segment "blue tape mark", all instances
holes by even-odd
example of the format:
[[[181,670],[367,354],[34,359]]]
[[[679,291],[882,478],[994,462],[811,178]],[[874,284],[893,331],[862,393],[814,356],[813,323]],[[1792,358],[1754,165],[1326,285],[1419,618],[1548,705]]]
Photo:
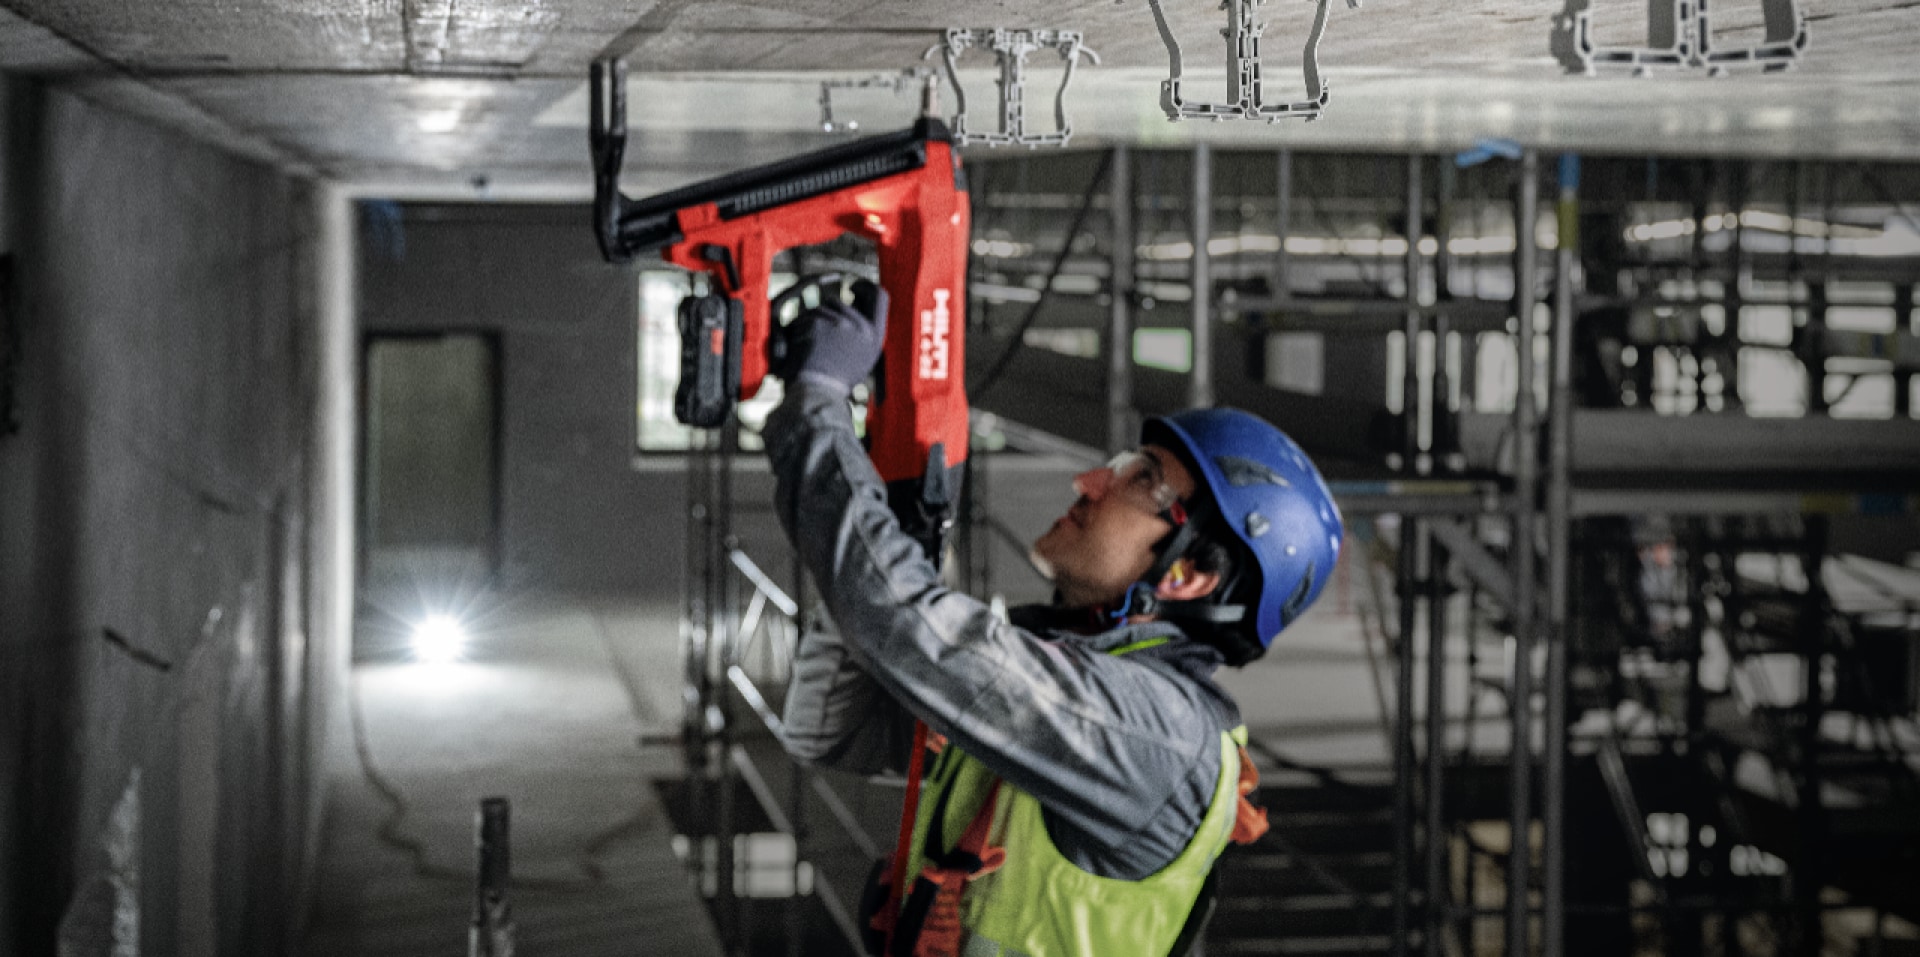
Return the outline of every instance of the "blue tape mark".
[[[1476,141],[1473,147],[1456,155],[1455,160],[1456,166],[1462,169],[1480,165],[1497,157],[1515,161],[1521,159],[1524,150],[1518,142],[1508,139],[1483,138]]]
[[[1559,168],[1559,182],[1562,190],[1578,191],[1581,177],[1581,158],[1576,154],[1567,154],[1560,157]]]

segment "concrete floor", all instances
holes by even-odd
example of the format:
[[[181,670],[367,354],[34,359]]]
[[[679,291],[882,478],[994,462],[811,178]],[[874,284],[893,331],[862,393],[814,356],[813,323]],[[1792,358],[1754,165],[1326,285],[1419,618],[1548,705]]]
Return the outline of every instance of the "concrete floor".
[[[364,624],[353,686],[358,718],[352,744],[333,760],[317,908],[311,917],[306,953],[334,957],[465,955],[473,894],[475,812],[482,797],[505,796],[512,800],[513,909],[524,954],[720,954],[718,942],[686,871],[672,853],[668,820],[649,781],[679,773],[678,752],[642,740],[672,729],[678,710],[677,610],[548,596],[484,597],[467,662],[449,665],[420,664],[380,651],[393,637],[377,624]]]

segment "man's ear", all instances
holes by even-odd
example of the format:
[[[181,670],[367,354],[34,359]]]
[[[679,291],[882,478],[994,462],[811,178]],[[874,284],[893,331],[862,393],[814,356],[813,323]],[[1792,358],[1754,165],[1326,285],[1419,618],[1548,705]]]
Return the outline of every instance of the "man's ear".
[[[1203,598],[1212,593],[1221,583],[1220,574],[1213,572],[1197,572],[1186,558],[1175,561],[1154,591],[1156,596],[1165,600],[1185,601]]]

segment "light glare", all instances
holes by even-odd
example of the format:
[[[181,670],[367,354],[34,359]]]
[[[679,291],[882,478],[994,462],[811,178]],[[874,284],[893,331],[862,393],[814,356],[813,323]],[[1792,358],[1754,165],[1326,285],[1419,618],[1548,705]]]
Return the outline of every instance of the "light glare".
[[[461,659],[468,639],[465,630],[458,621],[448,615],[433,615],[418,624],[413,631],[411,642],[415,660],[428,663],[451,663]]]
[[[443,134],[452,132],[459,126],[461,119],[461,110],[456,108],[431,111],[421,114],[416,121],[420,131],[431,134]]]

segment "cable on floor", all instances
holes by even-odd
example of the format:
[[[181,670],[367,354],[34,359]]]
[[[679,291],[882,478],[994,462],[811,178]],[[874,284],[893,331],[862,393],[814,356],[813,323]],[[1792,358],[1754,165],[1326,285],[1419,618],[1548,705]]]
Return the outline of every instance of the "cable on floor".
[[[477,873],[470,873],[432,863],[425,843],[403,833],[400,826],[411,810],[400,790],[379,771],[373,760],[364,718],[359,674],[357,669],[350,679],[349,703],[355,750],[364,780],[388,805],[389,813],[376,830],[376,836],[382,844],[408,858],[415,875],[424,879],[472,884],[477,880]],[[511,885],[517,889],[547,892],[577,892],[606,886],[606,873],[597,858],[622,837],[635,830],[645,819],[644,814],[637,814],[595,835],[587,841],[575,867],[587,877],[566,879],[514,877]]]

